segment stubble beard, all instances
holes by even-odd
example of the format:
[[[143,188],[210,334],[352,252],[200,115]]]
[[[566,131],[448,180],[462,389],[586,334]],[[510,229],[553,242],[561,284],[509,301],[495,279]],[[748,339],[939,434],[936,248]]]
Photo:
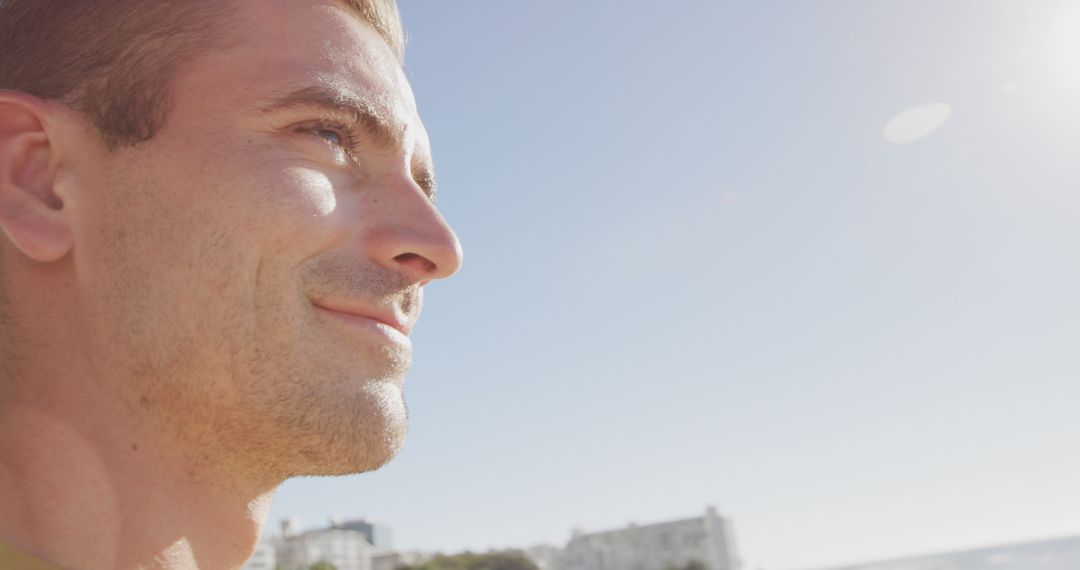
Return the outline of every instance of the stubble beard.
[[[242,283],[233,283],[214,293],[189,287],[186,299],[177,299],[175,289],[131,291],[124,283],[107,298],[114,300],[105,322],[127,333],[112,336],[108,352],[115,361],[102,363],[104,368],[119,371],[112,382],[141,422],[166,435],[186,463],[209,470],[226,469],[239,477],[273,486],[290,477],[346,475],[374,470],[388,463],[402,447],[406,435],[408,414],[401,390],[412,356],[377,345],[357,345],[353,354],[319,319],[299,284],[293,291],[261,291],[265,306],[239,301],[252,294]],[[200,311],[195,317],[164,304],[166,300]],[[151,307],[164,307],[164,313],[148,313]],[[288,283],[283,275],[273,282]]]
[[[252,415],[256,417],[251,430],[263,443],[245,449],[250,464],[264,467],[269,475],[280,477],[349,475],[377,469],[391,460],[403,445],[407,430],[408,414],[402,391],[402,382],[410,362],[399,355],[382,354],[378,347],[365,347],[356,358],[363,358],[366,364],[364,372],[359,374],[346,367],[336,366],[332,359],[320,360],[317,354],[294,354],[294,358],[268,359],[258,362],[246,377],[248,381],[241,391],[241,399],[253,402]],[[266,398],[267,381],[282,383],[274,389],[276,397]]]
[[[173,442],[188,463],[210,469],[226,469],[267,483],[301,475],[340,475],[374,470],[396,455],[405,440],[408,415],[401,389],[412,355],[373,343],[353,343],[332,332],[317,314],[310,300],[321,295],[339,295],[371,301],[392,301],[408,315],[419,311],[419,287],[347,250],[326,253],[299,263],[255,241],[260,237],[218,215],[224,205],[196,202],[193,209],[181,208],[125,178],[111,185],[102,220],[125,220],[125,224],[103,224],[97,244],[103,269],[85,284],[87,337],[97,374],[138,420]],[[227,197],[228,192],[199,192]]]
[[[143,358],[131,362],[135,377],[128,395],[139,415],[150,425],[176,443],[188,463],[209,469],[228,468],[231,472],[270,485],[291,477],[348,475],[374,470],[389,462],[403,446],[407,430],[408,413],[401,386],[410,361],[398,354],[387,354],[378,347],[363,347],[355,357],[364,360],[363,372],[340,366],[331,358],[322,359],[317,351],[304,351],[305,343],[224,334],[204,337],[207,343],[181,342],[142,353]],[[222,370],[200,365],[214,362],[224,346],[229,346],[231,369]],[[307,325],[274,331],[289,330],[288,337],[312,331]],[[251,342],[236,342],[249,337]]]

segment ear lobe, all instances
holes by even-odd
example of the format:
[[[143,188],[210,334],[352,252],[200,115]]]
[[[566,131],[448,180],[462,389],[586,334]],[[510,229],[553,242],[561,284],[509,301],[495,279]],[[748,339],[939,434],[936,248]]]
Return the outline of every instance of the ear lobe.
[[[38,262],[49,262],[61,259],[71,250],[73,244],[71,228],[62,200],[56,193],[57,172],[54,148],[46,124],[47,107],[43,100],[21,93],[0,90],[0,227],[12,243],[25,255]]]

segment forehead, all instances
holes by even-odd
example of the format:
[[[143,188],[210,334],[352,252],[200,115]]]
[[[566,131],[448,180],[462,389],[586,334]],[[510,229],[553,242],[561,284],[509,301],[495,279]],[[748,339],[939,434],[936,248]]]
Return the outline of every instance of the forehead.
[[[219,69],[222,93],[227,92],[238,106],[251,106],[275,97],[305,89],[317,87],[348,95],[350,99],[362,101],[396,130],[406,134],[410,141],[426,147],[427,139],[417,111],[413,94],[396,55],[377,31],[344,2],[293,0],[241,0],[236,3],[235,25],[229,32],[233,47],[221,59]]]

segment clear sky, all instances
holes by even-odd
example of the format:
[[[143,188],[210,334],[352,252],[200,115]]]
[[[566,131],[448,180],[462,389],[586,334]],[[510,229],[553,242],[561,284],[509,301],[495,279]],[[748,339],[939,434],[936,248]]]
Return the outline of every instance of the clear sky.
[[[324,525],[329,515],[375,517],[394,528],[396,547],[452,550],[564,543],[575,525],[591,530],[698,515],[711,503],[732,520],[747,569],[803,568],[1080,532],[1080,21],[1080,3],[1030,0],[752,1],[547,0],[530,2],[401,0],[410,42],[408,69],[432,141],[439,173],[441,206],[463,241],[466,265],[455,279],[429,286],[424,316],[414,336],[417,360],[405,388],[411,416],[409,442],[396,460],[379,472],[346,478],[290,480],[274,502],[268,528],[290,515],[309,528]]]

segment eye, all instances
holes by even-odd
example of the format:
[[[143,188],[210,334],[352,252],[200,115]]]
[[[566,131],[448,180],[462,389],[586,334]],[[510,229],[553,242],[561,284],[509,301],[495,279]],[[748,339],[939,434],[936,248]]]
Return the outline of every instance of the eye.
[[[345,138],[340,132],[332,129],[321,128],[315,130],[314,133],[325,140],[337,146],[345,146],[346,143]]]
[[[349,127],[344,124],[334,121],[321,120],[302,125],[297,128],[297,131],[306,134],[313,135],[321,139],[337,148],[345,151],[350,154],[355,146],[355,140]]]

